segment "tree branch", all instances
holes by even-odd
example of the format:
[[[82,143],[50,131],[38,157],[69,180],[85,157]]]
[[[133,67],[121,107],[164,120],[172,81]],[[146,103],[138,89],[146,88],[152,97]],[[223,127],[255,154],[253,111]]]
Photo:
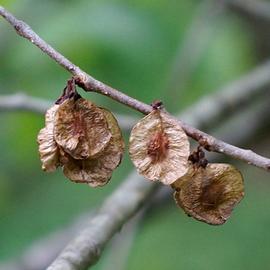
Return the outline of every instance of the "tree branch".
[[[99,93],[109,97],[140,112],[147,114],[152,111],[152,107],[125,94],[95,79],[83,71],[54,49],[42,39],[24,22],[15,18],[14,16],[1,6],[0,7],[0,15],[8,21],[15,29],[19,35],[29,40],[68,71],[75,76],[77,84],[81,86],[86,91],[91,91]],[[261,156],[249,150],[242,149],[224,142],[213,137],[185,123],[181,122],[183,128],[188,136],[198,141],[203,141],[208,147],[212,151],[225,154],[231,157],[239,159],[246,162],[251,165],[259,167],[269,171],[270,169],[270,159]]]

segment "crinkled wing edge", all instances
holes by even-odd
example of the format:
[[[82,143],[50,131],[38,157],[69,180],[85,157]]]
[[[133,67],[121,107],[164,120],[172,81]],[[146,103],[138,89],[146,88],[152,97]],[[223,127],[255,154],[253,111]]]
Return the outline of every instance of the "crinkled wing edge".
[[[195,169],[190,168],[187,174],[171,186],[175,189],[174,196],[175,202],[183,209],[186,214],[200,221],[202,221],[211,225],[222,225],[229,219],[235,206],[241,201],[244,196],[244,191],[243,178],[240,172],[235,168],[232,165],[220,163],[216,163],[212,164],[208,164],[206,168],[206,173],[210,174],[214,184],[215,181],[225,185],[222,202],[213,209],[207,209],[201,212],[197,211],[200,204],[200,195],[203,176],[197,175]],[[198,172],[205,169],[201,168],[197,168]],[[194,201],[185,202],[183,201],[187,199]],[[194,181],[198,181],[198,183],[194,183]]]
[[[42,169],[47,172],[54,172],[59,165],[59,150],[57,144],[54,139],[54,118],[55,114],[59,107],[58,105],[55,105],[51,107],[51,108],[47,110],[45,118],[45,128],[41,129],[38,135],[37,140],[39,147],[39,151],[40,159],[42,163]]]

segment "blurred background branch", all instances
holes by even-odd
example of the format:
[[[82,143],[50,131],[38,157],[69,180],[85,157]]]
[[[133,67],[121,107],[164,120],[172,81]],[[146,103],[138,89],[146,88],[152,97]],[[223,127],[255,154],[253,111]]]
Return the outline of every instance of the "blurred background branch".
[[[91,209],[90,213],[87,213],[75,218],[75,222],[74,222],[66,228],[55,232],[39,240],[25,250],[21,256],[8,262],[0,264],[0,270],[44,270],[48,265],[71,239],[82,230],[89,225],[89,220],[94,213]],[[172,200],[172,191],[168,187],[160,186],[152,196],[144,207],[122,228],[120,233],[115,235],[110,244],[109,242],[110,252],[110,263],[101,269],[111,269],[111,261],[117,260],[112,264],[117,267],[118,270],[125,269],[129,252],[132,247],[132,243],[137,232],[137,228],[142,220],[153,207],[159,207],[169,200]],[[253,106],[248,106],[244,112],[240,113],[240,117],[232,117],[234,120],[234,124],[229,124],[228,130],[234,130],[233,139],[231,136],[231,131],[224,135],[224,126],[228,125],[226,121],[223,121],[222,126],[223,126],[222,133],[224,138],[230,139],[232,143],[236,144],[241,143],[250,144],[263,127],[265,129],[265,122],[268,118],[270,111],[267,100],[264,105],[260,104],[254,113]],[[218,162],[221,157],[213,157],[210,162]],[[238,123],[246,123],[245,127]]]
[[[52,102],[39,98],[32,97],[23,93],[14,93],[16,94],[4,95],[0,96],[0,111],[20,111],[20,110],[24,111],[28,111],[40,114],[44,114],[49,107],[52,106],[53,102]]]
[[[270,4],[268,1],[260,0],[223,0],[225,4],[232,8],[234,8],[240,11],[263,20],[269,21],[270,19]]]

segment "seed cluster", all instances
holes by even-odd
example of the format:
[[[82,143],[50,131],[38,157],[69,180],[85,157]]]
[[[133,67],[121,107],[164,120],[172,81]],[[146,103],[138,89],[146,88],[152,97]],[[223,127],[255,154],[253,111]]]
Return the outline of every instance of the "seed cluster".
[[[174,191],[174,197],[176,204],[182,208],[186,214],[198,220],[214,225],[224,224],[230,216],[234,207],[240,202],[244,195],[243,177],[237,169],[228,164],[209,164],[200,145],[191,155],[188,137],[182,128],[179,122],[164,111],[161,106],[162,102],[156,102],[152,105],[153,110],[136,124],[131,131],[129,142],[129,155],[139,173],[151,181],[159,181],[166,185],[170,185]],[[86,183],[93,187],[104,186],[110,179],[113,172],[120,163],[124,150],[124,142],[117,121],[110,111],[99,107],[93,103],[81,97],[76,91],[74,79],[70,79],[62,95],[47,112],[45,118],[45,127],[39,132],[38,139],[40,157],[43,171],[52,172],[59,166],[63,168],[64,175],[71,180],[78,183]]]
[[[82,183],[86,183],[93,187],[105,185],[110,179],[115,168],[120,164],[124,150],[124,143],[121,132],[116,119],[108,110],[98,107],[93,103],[80,97],[76,91],[74,81],[70,80],[61,97],[53,107],[48,110],[46,114],[45,127],[39,133],[38,137],[39,151],[43,170],[50,172],[56,170],[57,167],[61,166],[66,177],[75,182]]]

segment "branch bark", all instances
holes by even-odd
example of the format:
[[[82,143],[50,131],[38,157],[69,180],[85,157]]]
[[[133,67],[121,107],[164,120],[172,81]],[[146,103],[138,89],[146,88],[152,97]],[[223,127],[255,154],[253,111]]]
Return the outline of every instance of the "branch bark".
[[[44,114],[46,111],[53,103],[44,99],[32,97],[27,95],[23,93],[14,93],[16,94],[5,95],[1,95],[0,98],[0,111],[15,111],[17,110],[28,111],[40,114]]]
[[[97,80],[89,75],[58,52],[41,38],[31,29],[29,25],[13,16],[13,15],[1,6],[0,7],[0,15],[11,24],[19,35],[29,40],[59,64],[72,74],[73,74],[76,79],[77,84],[82,87],[86,91],[90,91],[99,93],[109,97],[144,114],[148,114],[152,111],[152,107],[125,94]],[[207,145],[210,150],[227,155],[233,158],[239,159],[248,163],[249,164],[262,168],[268,171],[270,170],[270,159],[261,156],[250,150],[242,149],[219,140],[185,123],[180,121],[187,135],[194,139]]]

